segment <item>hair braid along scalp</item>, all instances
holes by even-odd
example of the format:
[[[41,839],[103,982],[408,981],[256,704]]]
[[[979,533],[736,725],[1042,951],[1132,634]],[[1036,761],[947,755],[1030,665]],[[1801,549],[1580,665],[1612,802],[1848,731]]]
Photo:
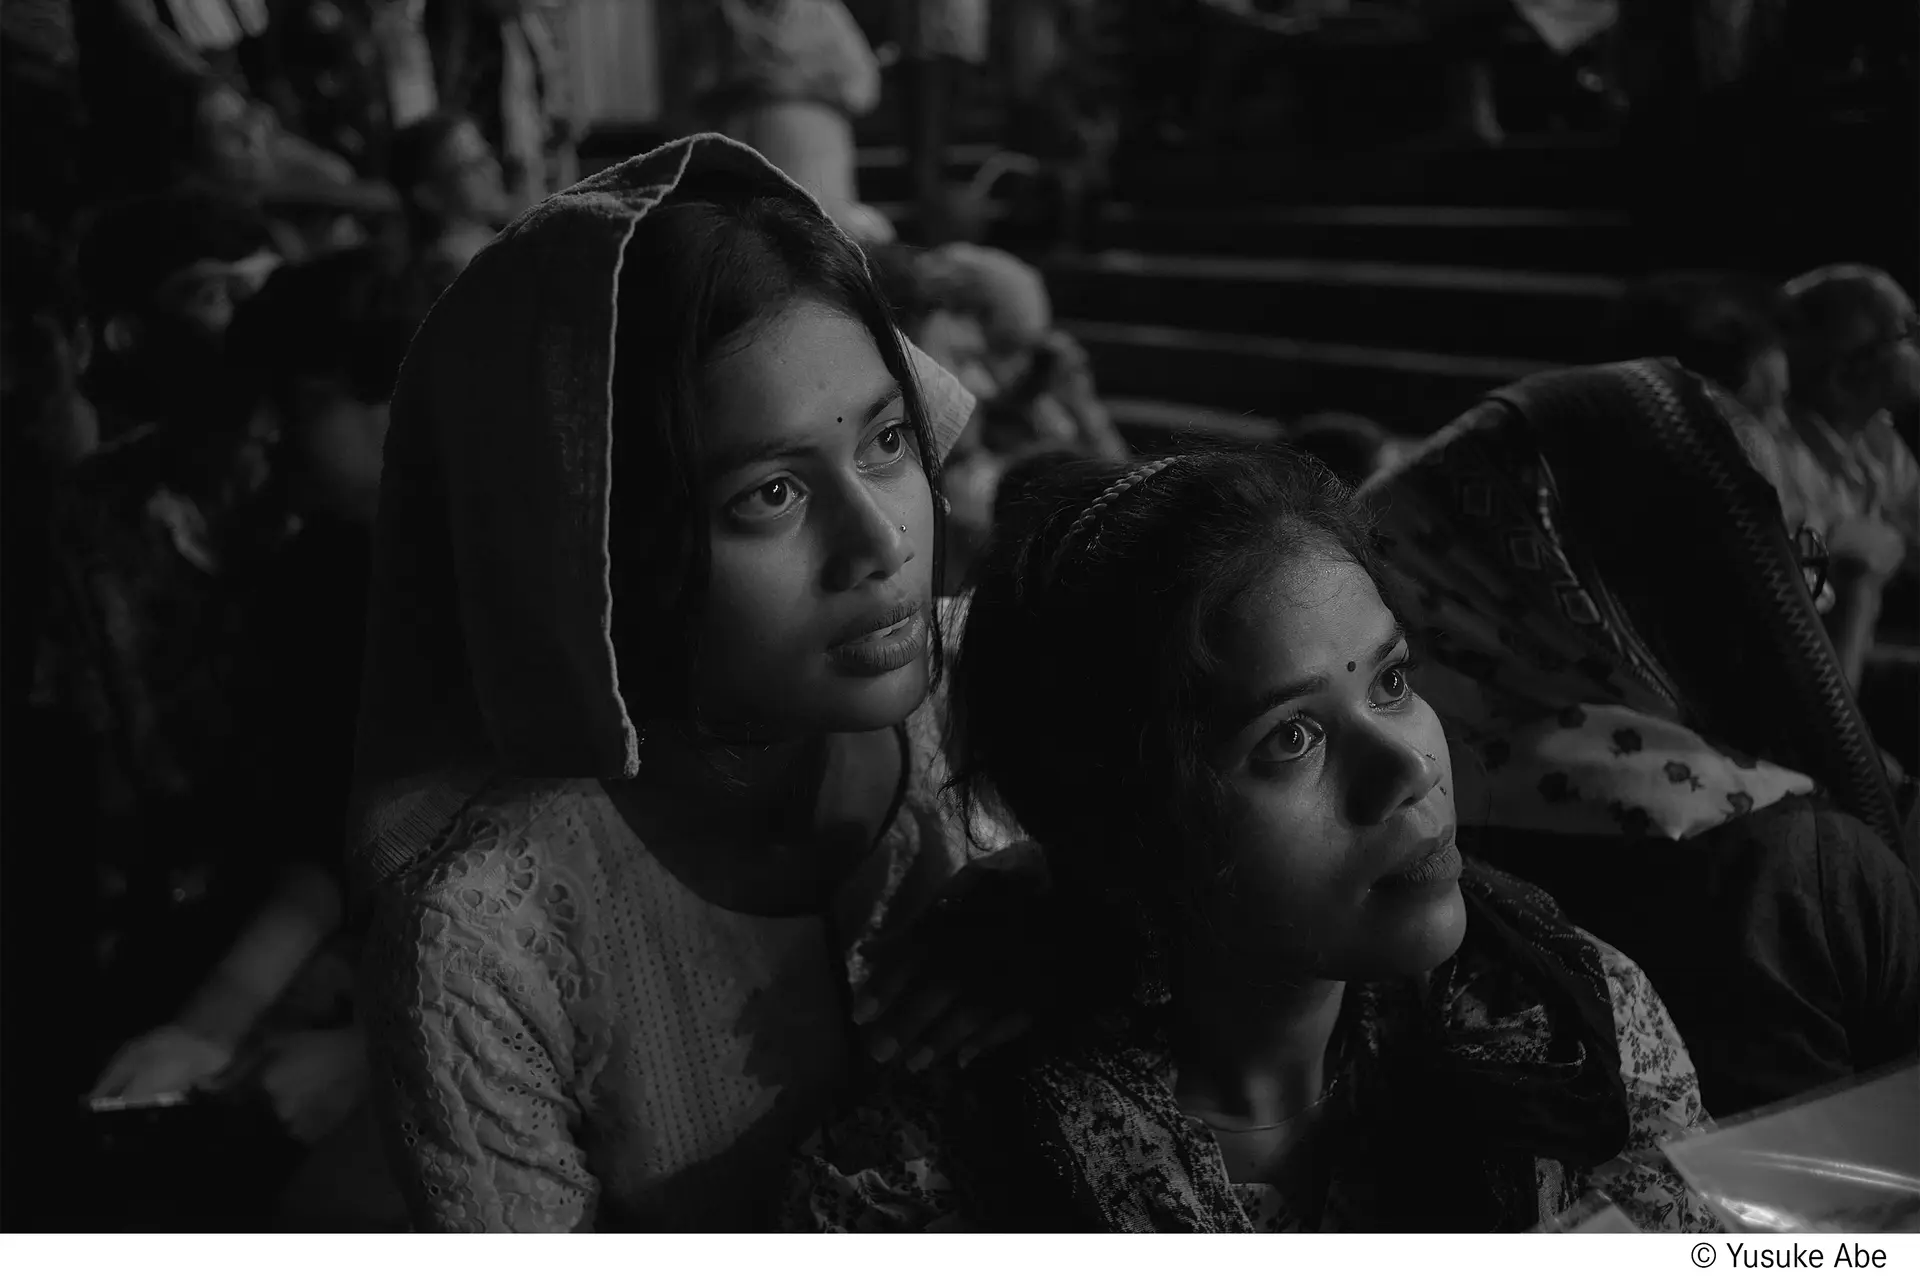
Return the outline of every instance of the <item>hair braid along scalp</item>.
[[[1056,565],[1064,558],[1085,531],[1096,523],[1104,511],[1126,493],[1167,468],[1176,460],[1172,457],[1166,457],[1145,464],[1129,472],[1105,489],[1071,525],[1062,539]]]

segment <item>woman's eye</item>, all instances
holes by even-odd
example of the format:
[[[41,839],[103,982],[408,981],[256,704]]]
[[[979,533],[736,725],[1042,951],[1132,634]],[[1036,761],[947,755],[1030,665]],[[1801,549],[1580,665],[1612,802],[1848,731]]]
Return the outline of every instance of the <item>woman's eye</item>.
[[[1323,735],[1321,730],[1309,720],[1296,719],[1281,724],[1261,742],[1258,753],[1266,763],[1285,763],[1300,759],[1310,752]]]
[[[1411,663],[1403,662],[1387,669],[1380,677],[1378,684],[1382,696],[1380,701],[1389,705],[1402,701],[1412,693],[1410,678],[1411,672]]]
[[[788,477],[776,477],[739,496],[731,505],[732,514],[747,520],[770,520],[785,514],[799,500],[800,492],[796,484]]]
[[[869,450],[877,455],[881,461],[881,465],[898,459],[908,451],[909,439],[904,424],[894,423],[885,427],[874,436],[869,444]]]

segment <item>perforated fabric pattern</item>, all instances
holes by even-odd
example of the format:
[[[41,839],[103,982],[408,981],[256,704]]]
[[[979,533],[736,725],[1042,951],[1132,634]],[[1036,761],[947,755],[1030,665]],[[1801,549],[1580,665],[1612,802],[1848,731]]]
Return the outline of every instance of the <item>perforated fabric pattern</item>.
[[[847,1069],[846,975],[871,939],[928,906],[958,863],[957,813],[942,794],[931,710],[912,727],[914,766],[906,798],[874,856],[885,864],[864,898],[839,904],[837,924],[821,916],[775,919],[743,915],[701,900],[646,850],[596,781],[499,785],[472,802],[409,875],[380,894],[364,998],[395,1163],[419,1226],[442,1230],[565,1231],[608,1225],[686,1229],[752,1227],[775,1200],[787,1155],[820,1121]]]

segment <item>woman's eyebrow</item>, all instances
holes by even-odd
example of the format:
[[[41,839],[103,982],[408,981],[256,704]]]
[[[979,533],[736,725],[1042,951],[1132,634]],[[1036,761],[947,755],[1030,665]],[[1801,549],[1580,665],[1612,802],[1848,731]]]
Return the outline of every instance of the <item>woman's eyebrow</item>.
[[[1323,691],[1330,683],[1328,675],[1320,674],[1268,690],[1231,719],[1232,731],[1236,734],[1276,708],[1306,696]],[[1387,661],[1406,640],[1405,630],[1397,622],[1391,634],[1374,649],[1369,665],[1376,667]]]
[[[708,473],[714,477],[724,476],[753,465],[769,461],[803,456],[817,447],[817,441],[796,435],[746,442],[734,447],[718,449],[707,458]],[[898,383],[890,384],[861,411],[858,421],[865,424],[904,395]]]
[[[751,441],[729,448],[719,449],[708,457],[707,467],[710,476],[719,477],[767,461],[802,456],[814,448],[813,442],[800,437],[786,437]]]
[[[899,384],[890,382],[886,388],[870,402],[858,420],[864,423],[870,421],[897,400],[903,398],[903,390]]]

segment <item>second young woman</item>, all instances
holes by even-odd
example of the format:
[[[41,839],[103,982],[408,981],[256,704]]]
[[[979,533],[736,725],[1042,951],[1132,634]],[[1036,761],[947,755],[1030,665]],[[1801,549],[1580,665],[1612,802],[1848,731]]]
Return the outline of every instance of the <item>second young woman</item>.
[[[1377,588],[1363,516],[1330,472],[1296,454],[1226,453],[1179,456],[1131,468],[1089,461],[1020,474],[970,601],[953,692],[963,776],[990,810],[1005,808],[1046,849],[1060,918],[1111,981],[1079,989],[1084,1011],[953,1079],[901,1080],[821,1135],[795,1170],[790,1225],[861,1230],[965,1225],[1058,1230],[1525,1230],[1602,1190],[1644,1229],[1701,1228],[1708,1218],[1656,1151],[1659,1139],[1703,1120],[1693,1068],[1656,994],[1630,960],[1569,924],[1545,894],[1459,858],[1447,736],[1415,689],[1406,637]]]

